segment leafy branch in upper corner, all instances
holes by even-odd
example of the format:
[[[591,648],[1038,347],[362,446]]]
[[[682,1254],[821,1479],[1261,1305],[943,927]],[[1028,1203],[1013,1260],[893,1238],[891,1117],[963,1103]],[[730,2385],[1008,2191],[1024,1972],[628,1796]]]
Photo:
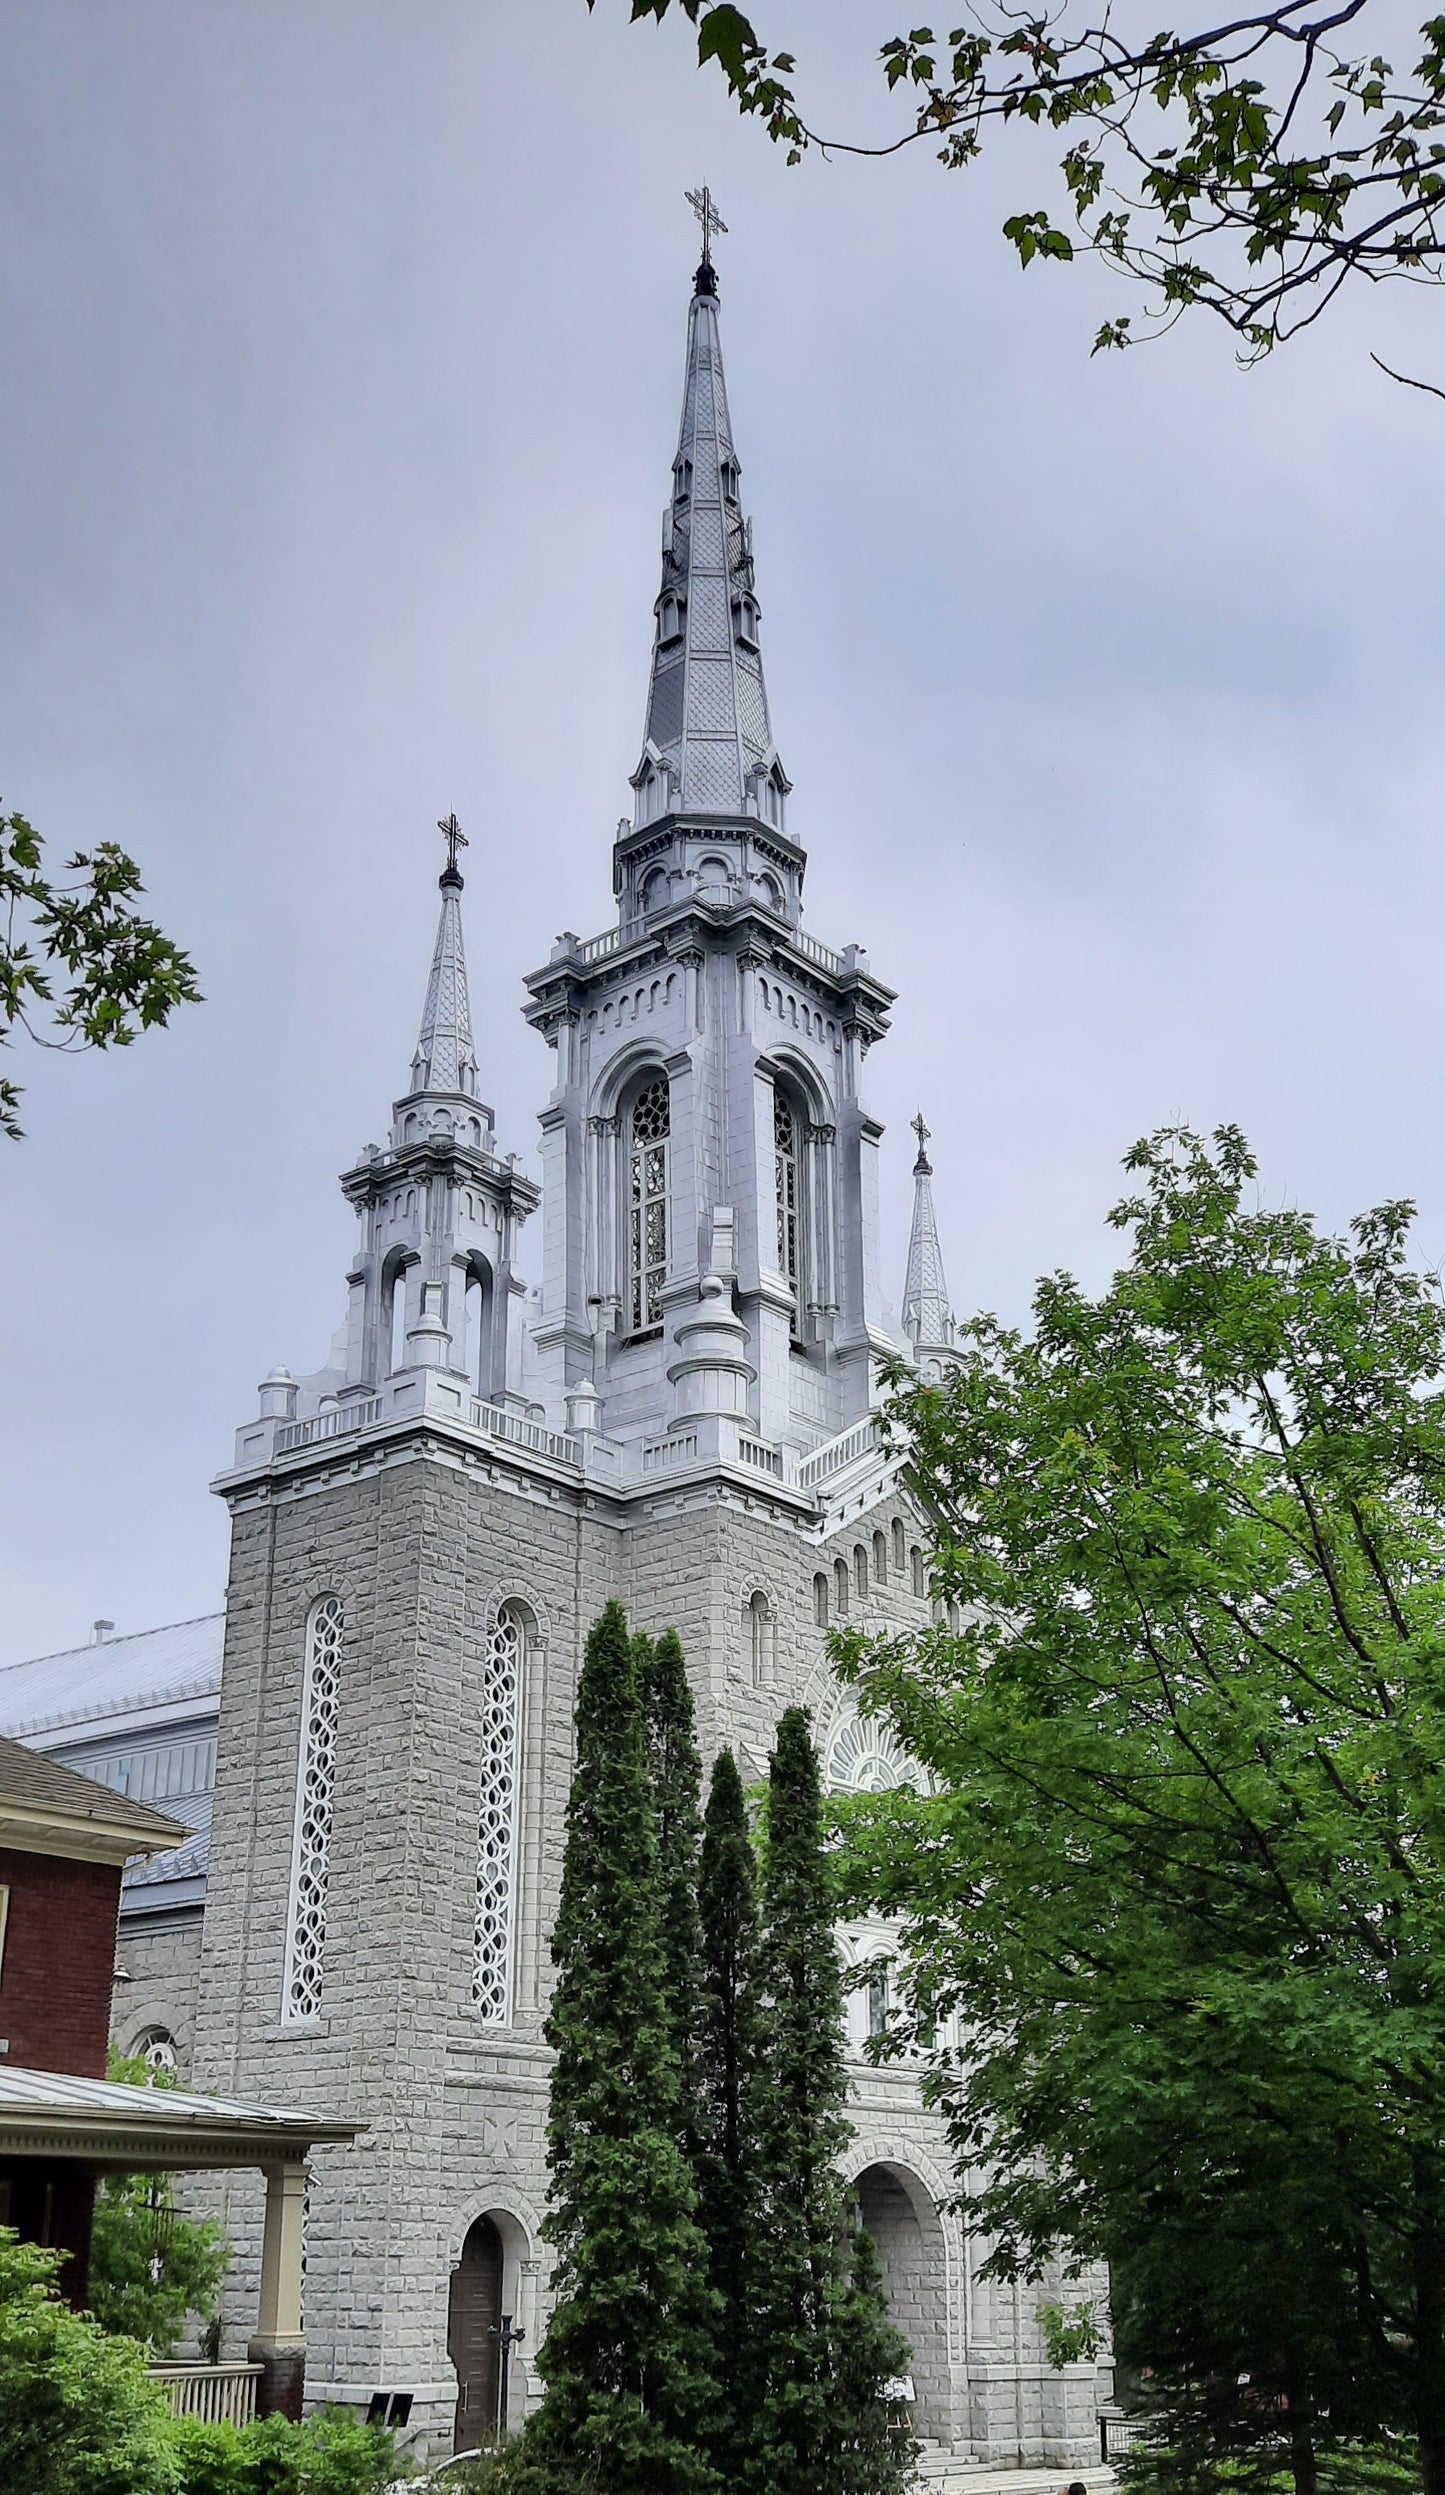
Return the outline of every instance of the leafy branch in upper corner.
[[[176,1005],[200,1001],[196,972],[187,954],[132,905],[143,889],[138,866],[118,845],[105,841],[68,859],[63,882],[47,873],[42,838],[23,815],[0,816],[0,1044],[7,1045],[17,1027],[43,1047],[74,1050],[130,1045],[141,1030],[166,1023]],[[12,1080],[0,1077],[0,1132],[19,1139],[19,1089]]]
[[[1125,347],[1201,304],[1227,322],[1251,360],[1317,319],[1351,276],[1439,283],[1445,274],[1445,15],[1423,24],[1415,66],[1400,73],[1380,53],[1350,48],[1382,16],[1383,0],[1291,0],[1252,8],[1197,31],[1122,32],[1107,7],[1095,22],[1071,21],[1071,4],[1022,16],[1003,0],[977,0],[946,37],[922,25],[883,44],[880,59],[888,89],[910,106],[908,127],[874,145],[840,141],[811,127],[796,94],[794,56],[770,52],[731,0],[679,0],[697,30],[699,60],[721,68],[743,113],[757,117],[796,163],[807,148],[878,158],[932,139],[943,166],[957,171],[980,155],[986,124],[1019,122],[1067,134],[1061,170],[1072,234],[1043,207],[1010,215],[1003,229],[1024,264],[1092,253],[1146,291],[1145,327],[1136,331],[1127,312],[1102,324],[1094,347]],[[631,0],[632,18],[664,18],[673,0]]]

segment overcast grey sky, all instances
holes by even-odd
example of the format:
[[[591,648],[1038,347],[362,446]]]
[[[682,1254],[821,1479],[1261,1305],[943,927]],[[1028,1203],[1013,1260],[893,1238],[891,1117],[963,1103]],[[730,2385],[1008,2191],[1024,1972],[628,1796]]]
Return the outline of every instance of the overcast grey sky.
[[[1253,374],[1202,324],[1128,357],[1089,359],[1093,329],[1125,299],[1094,271],[1017,273],[1000,219],[1046,194],[1033,169],[785,165],[694,68],[684,26],[630,30],[620,1],[325,0],[11,0],[0,26],[0,792],[64,850],[109,835],[139,856],[161,921],[195,952],[208,1002],[112,1061],[20,1058],[29,1140],[0,1148],[4,1266],[0,1660],[77,1643],[98,1613],[131,1630],[216,1606],[225,1580],[225,1514],[206,1489],[271,1365],[316,1366],[339,1318],[352,1228],[334,1177],[382,1127],[412,1050],[433,929],[438,815],[455,806],[469,831],[467,932],[484,1091],[530,1167],[552,1059],[519,1019],[520,980],[565,924],[591,934],[610,922],[609,841],[636,757],[695,236],[682,191],[709,179],[732,229],[719,252],[730,396],[756,535],[772,712],[810,862],[809,926],[827,941],[864,940],[901,999],[868,1074],[886,1137],[888,1254],[900,1288],[914,1104],[929,1115],[954,1301],[1022,1314],[1038,1270],[1107,1271],[1121,1151],[1161,1119],[1243,1123],[1271,1187],[1338,1219],[1387,1193],[1420,1200],[1422,1256],[1445,1252],[1441,992],[1445,407],[1382,380],[1368,349],[1445,380],[1438,298],[1380,289]],[[855,60],[819,82],[833,116],[882,117],[867,57],[899,12],[868,0],[775,0],[768,20],[804,57]]]

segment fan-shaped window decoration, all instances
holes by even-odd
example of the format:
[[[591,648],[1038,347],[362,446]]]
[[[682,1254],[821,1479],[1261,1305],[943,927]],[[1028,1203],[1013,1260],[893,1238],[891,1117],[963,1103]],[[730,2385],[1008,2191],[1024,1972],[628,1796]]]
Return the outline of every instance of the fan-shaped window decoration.
[[[473,2000],[484,2024],[507,2025],[510,2019],[516,1883],[518,1754],[522,1658],[525,1650],[525,1623],[514,1605],[500,1609],[487,1642],[484,1670],[481,1737],[482,1768],[479,1814],[472,1980]]]
[[[670,1092],[666,1076],[660,1073],[648,1080],[633,1102],[630,1121],[630,1260],[631,1326],[634,1333],[650,1330],[662,1324],[661,1294],[668,1270],[668,1168],[670,1124]]]
[[[791,1106],[781,1091],[774,1091],[774,1132],[776,1179],[778,1268],[794,1294],[794,1325],[798,1324],[800,1215],[800,1201],[796,1121]]]
[[[146,2030],[137,2041],[135,2052],[153,2077],[162,2080],[175,2078],[178,2070],[178,2055],[174,2037],[167,2029],[158,2026]]]
[[[331,1593],[314,1604],[307,1625],[291,1892],[286,1949],[282,2017],[286,2023],[313,2017],[321,2010],[329,1861],[338,1720],[343,1613],[340,1598]]]
[[[829,1753],[828,1784],[834,1792],[872,1793],[888,1791],[919,1780],[917,1772],[888,1726],[879,1719],[849,1715],[835,1736]]]

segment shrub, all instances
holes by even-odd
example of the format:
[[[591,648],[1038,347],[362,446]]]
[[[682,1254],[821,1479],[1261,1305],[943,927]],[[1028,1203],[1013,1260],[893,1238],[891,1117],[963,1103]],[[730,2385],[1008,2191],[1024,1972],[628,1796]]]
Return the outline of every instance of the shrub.
[[[175,2422],[173,2436],[180,2467],[180,2495],[383,2495],[401,2473],[394,2437],[384,2428],[367,2426],[347,2410],[328,2410],[298,2426],[276,2416],[243,2428],[188,2419]]]
[[[61,2257],[23,2242],[9,2228],[0,2230],[0,2485],[8,2495],[178,2495],[181,2484],[170,2414],[164,2395],[146,2377],[146,2352],[131,2340],[108,2335],[58,2300],[53,2288]]]

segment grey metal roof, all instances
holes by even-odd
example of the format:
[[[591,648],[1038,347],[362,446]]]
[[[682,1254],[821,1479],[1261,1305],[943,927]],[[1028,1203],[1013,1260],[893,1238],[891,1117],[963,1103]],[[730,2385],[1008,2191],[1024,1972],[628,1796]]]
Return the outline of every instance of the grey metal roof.
[[[187,1834],[185,1823],[146,1804],[136,1803],[85,1775],[0,1735],[0,1811],[9,1803],[35,1807],[79,1823],[95,1822],[135,1833],[137,1849],[170,1840],[173,1846]]]
[[[106,2138],[161,2161],[174,2151],[184,2161],[194,2149],[263,2148],[267,2142],[293,2150],[314,2141],[351,2139],[365,2125],[332,2116],[195,2095],[185,2091],[121,2083],[0,2065],[0,2141],[22,2153],[52,2145],[57,2131],[75,2135],[84,2153],[104,2152]],[[27,2141],[30,2132],[48,2134],[46,2141]]]
[[[174,1905],[198,1903],[204,1899],[211,1835],[213,1795],[187,1797],[184,1808],[194,1831],[183,1844],[129,1866],[123,1881],[121,1911],[123,1915]],[[151,1893],[169,1889],[168,1897]],[[183,1892],[176,1884],[191,1884]]]
[[[159,1706],[192,1697],[213,1697],[220,1691],[224,1612],[217,1613],[0,1668],[0,1732],[13,1737],[28,1736],[144,1707]]]

